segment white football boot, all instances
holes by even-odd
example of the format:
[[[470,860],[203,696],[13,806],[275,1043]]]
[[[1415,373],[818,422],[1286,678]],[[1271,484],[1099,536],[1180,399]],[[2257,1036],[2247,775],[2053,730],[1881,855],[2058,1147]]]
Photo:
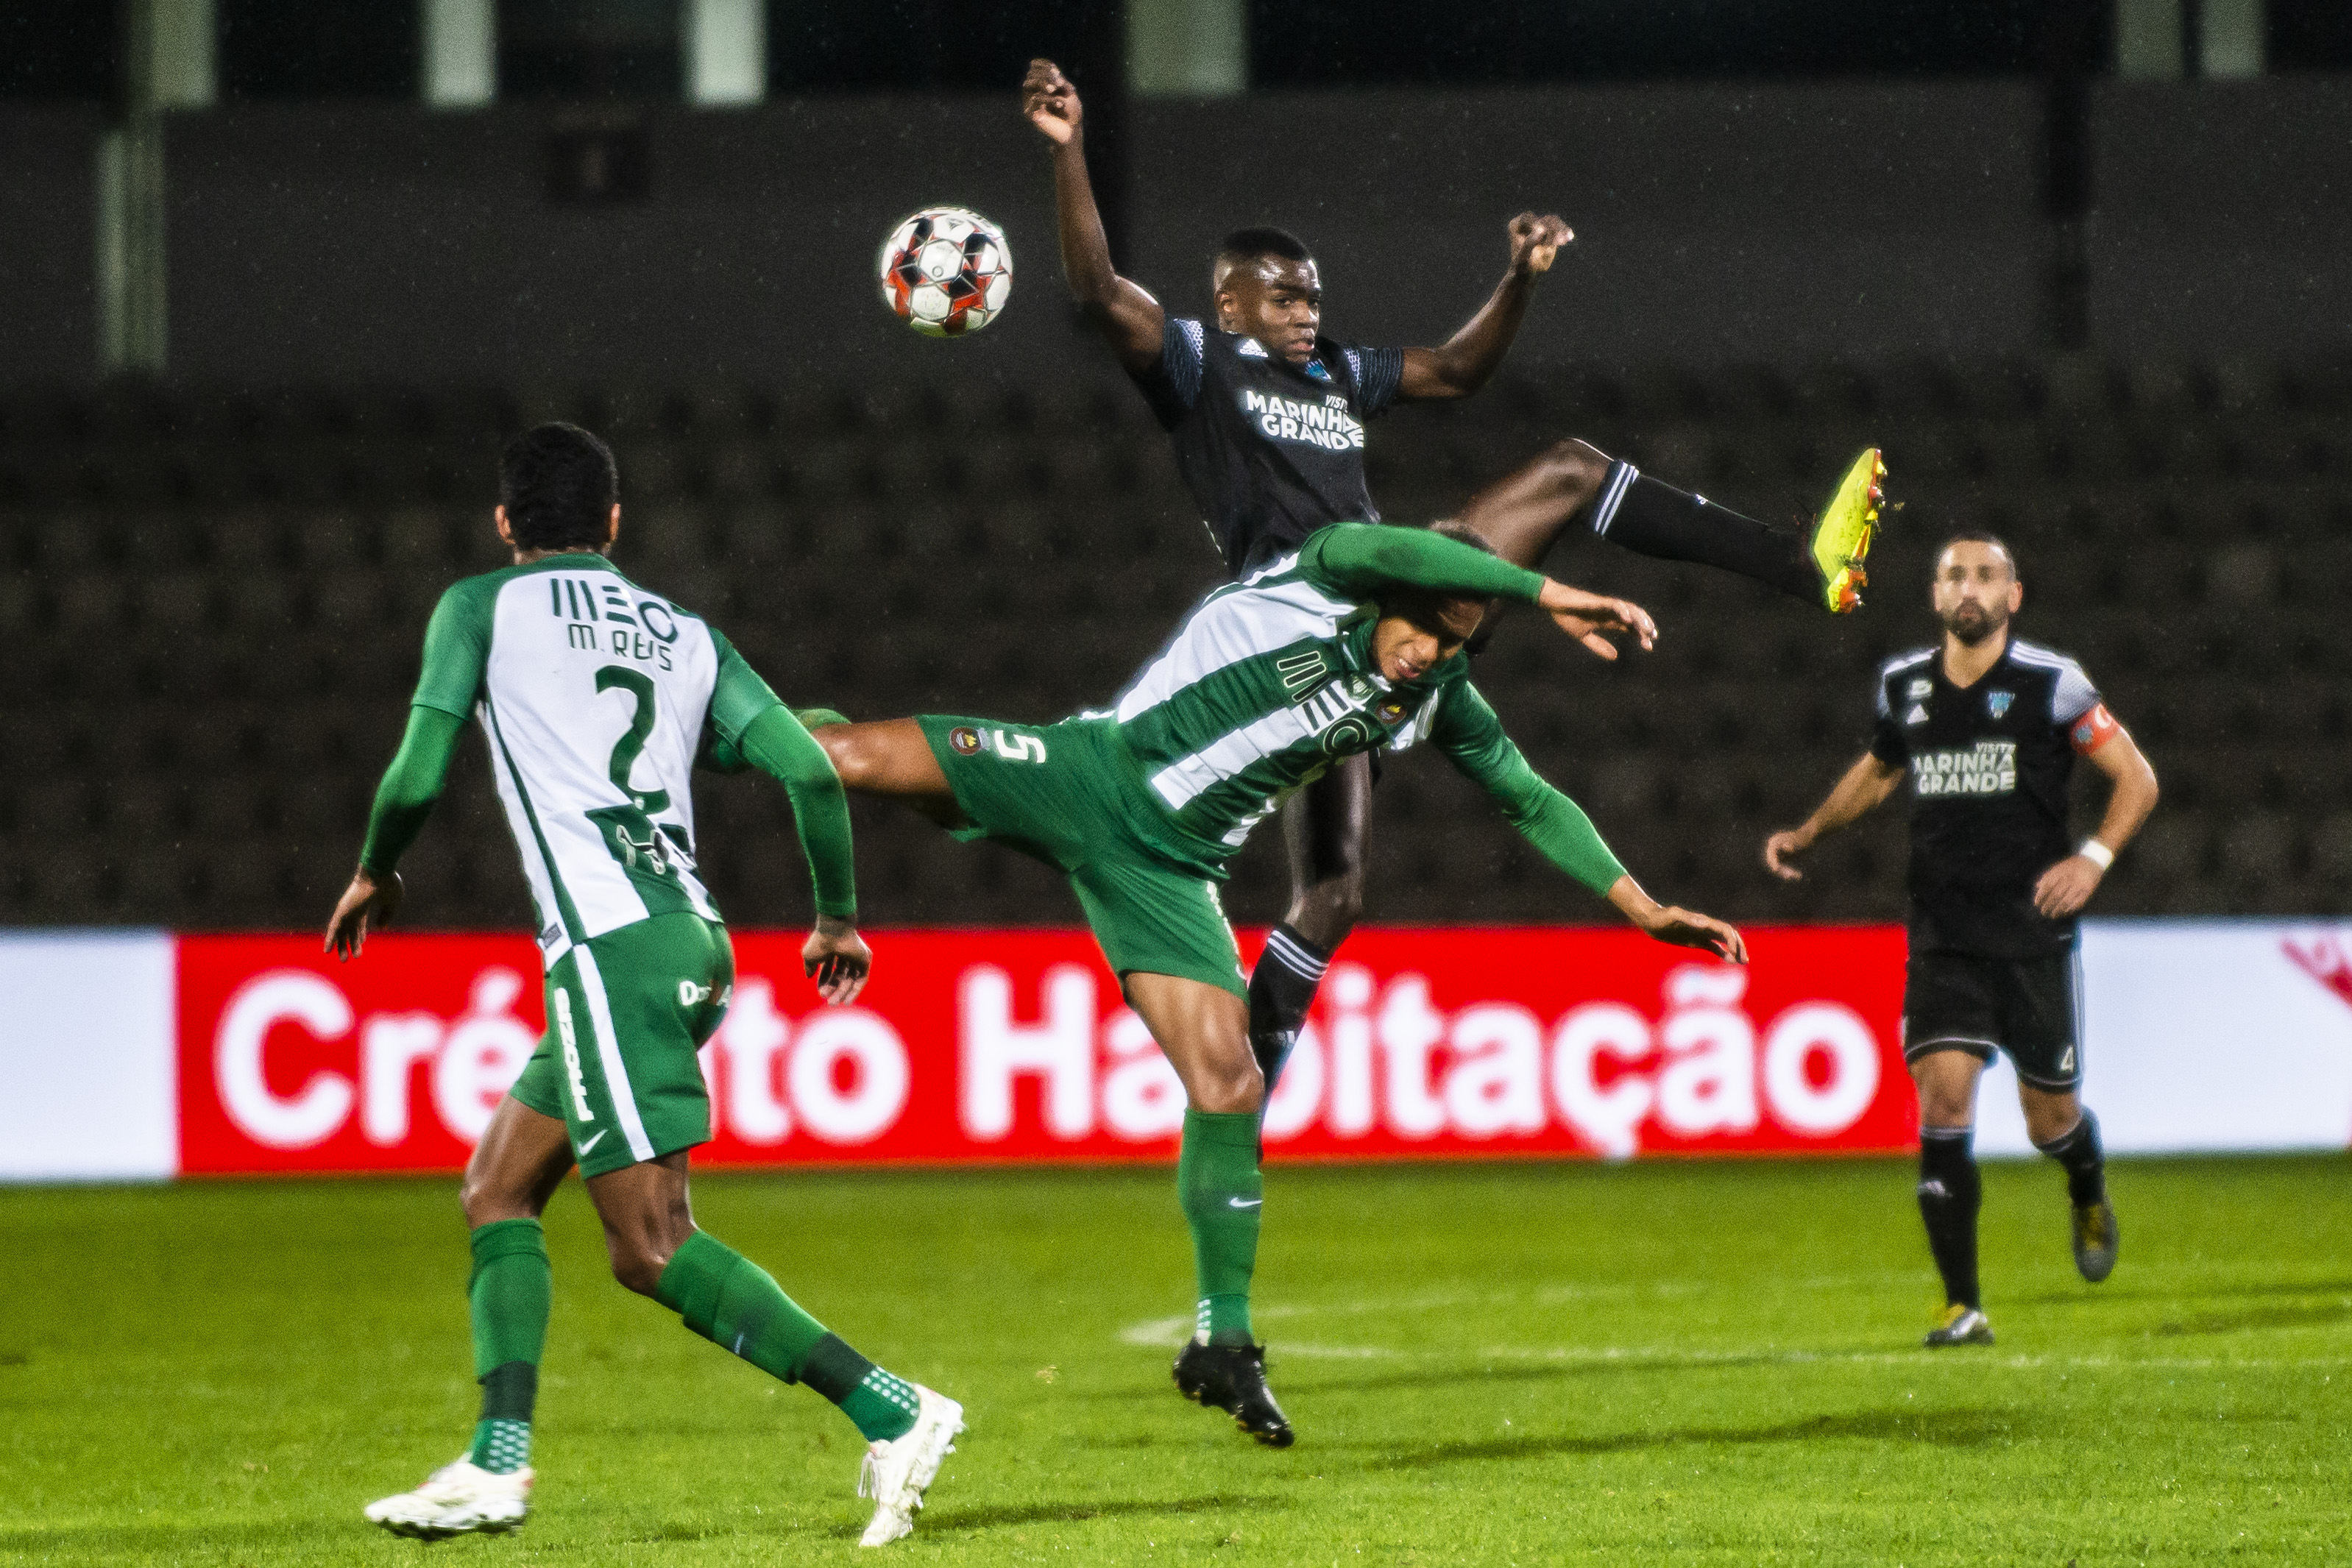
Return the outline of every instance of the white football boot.
[[[526,1518],[534,1472],[529,1466],[505,1475],[486,1471],[463,1456],[436,1470],[415,1490],[381,1499],[366,1506],[364,1517],[398,1535],[424,1540],[437,1540],[466,1533],[501,1533],[517,1528]]]
[[[953,1437],[964,1429],[961,1404],[917,1384],[919,1405],[914,1426],[898,1439],[872,1442],[863,1461],[857,1495],[873,1498],[877,1505],[859,1544],[867,1547],[883,1545],[912,1531],[914,1512],[923,1507],[924,1492],[937,1475],[946,1455],[954,1451]]]

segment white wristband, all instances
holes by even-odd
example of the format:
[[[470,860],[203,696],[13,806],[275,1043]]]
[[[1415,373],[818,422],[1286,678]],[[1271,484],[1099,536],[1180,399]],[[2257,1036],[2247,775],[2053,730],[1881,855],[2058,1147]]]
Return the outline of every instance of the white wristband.
[[[2091,861],[2104,872],[2112,867],[2115,858],[2115,852],[2096,838],[2090,838],[2082,843],[2076,853]]]

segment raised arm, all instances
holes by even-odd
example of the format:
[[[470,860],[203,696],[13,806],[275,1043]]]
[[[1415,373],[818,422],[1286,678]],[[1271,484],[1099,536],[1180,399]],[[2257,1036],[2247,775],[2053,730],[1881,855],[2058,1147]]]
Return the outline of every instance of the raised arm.
[[[1851,824],[1885,802],[1895,790],[1907,768],[1867,751],[1847,770],[1816,810],[1798,828],[1773,832],[1764,844],[1764,863],[1783,880],[1799,880],[1803,875],[1788,859],[1809,849],[1821,836]]]
[[[1550,613],[1557,625],[1600,656],[1615,659],[1617,652],[1605,634],[1631,633],[1645,650],[1654,644],[1657,628],[1645,612],[1630,601],[1596,595],[1549,579],[1434,530],[1375,524],[1337,524],[1316,532],[1300,549],[1300,566],[1346,597],[1376,600],[1383,590],[1402,586],[1447,594],[1530,602]]]
[[[1128,370],[1146,371],[1160,354],[1165,319],[1161,307],[1145,289],[1116,273],[1085,162],[1082,106],[1074,87],[1052,60],[1034,59],[1024,82],[1022,112],[1051,141],[1061,256],[1073,298]]]
[[[1610,850],[1585,812],[1573,800],[1537,774],[1505,732],[1482,694],[1465,682],[1442,699],[1432,737],[1462,773],[1482,785],[1517,831],[1564,872],[1591,891],[1607,899],[1629,922],[1660,942],[1709,951],[1731,963],[1746,963],[1744,940],[1734,927],[1703,915],[1659,904],[1643,891]]]
[[[1485,304],[1442,347],[1404,349],[1402,378],[1397,395],[1403,400],[1424,401],[1464,397],[1480,389],[1499,366],[1520,328],[1538,277],[1550,268],[1559,247],[1573,241],[1573,234],[1559,215],[1522,213],[1509,222],[1510,261],[1505,275]]]
[[[782,782],[792,803],[795,830],[811,869],[817,912],[813,932],[803,951],[804,967],[828,1002],[845,1005],[860,992],[871,967],[872,955],[856,930],[856,904],[853,838],[844,787],[822,747],[733,647],[714,630],[720,665],[710,707],[711,725],[722,741],[748,763]]]

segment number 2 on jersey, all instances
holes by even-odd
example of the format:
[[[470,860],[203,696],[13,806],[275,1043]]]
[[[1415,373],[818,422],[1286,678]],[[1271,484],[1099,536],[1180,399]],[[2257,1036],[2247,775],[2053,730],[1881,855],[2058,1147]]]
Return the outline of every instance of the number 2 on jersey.
[[[617,739],[611,754],[608,776],[647,818],[667,809],[670,802],[667,790],[637,791],[630,785],[630,776],[656,722],[656,692],[653,682],[643,673],[621,665],[607,665],[596,671],[595,686],[599,694],[617,688],[630,692],[635,700],[629,728]]]

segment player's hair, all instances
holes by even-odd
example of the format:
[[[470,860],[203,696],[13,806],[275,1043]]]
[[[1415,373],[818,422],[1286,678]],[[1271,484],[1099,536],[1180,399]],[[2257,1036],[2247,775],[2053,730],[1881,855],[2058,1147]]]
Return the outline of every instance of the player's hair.
[[[514,436],[500,455],[500,498],[515,544],[525,549],[557,550],[584,546],[602,547],[609,538],[609,517],[617,500],[617,468],[607,444],[586,430],[566,423],[548,423]]]
[[[2020,576],[2017,558],[2012,549],[2000,538],[1989,530],[1981,528],[1966,528],[1958,531],[1947,538],[1937,549],[1937,558],[1939,561],[1942,554],[1953,546],[1964,542],[1974,542],[1989,545],[1998,549],[2008,562],[2013,580]]]
[[[1269,256],[1302,262],[1313,261],[1313,255],[1304,242],[1284,229],[1262,225],[1242,228],[1226,235],[1213,259],[1213,279],[1221,280],[1230,268]]]

